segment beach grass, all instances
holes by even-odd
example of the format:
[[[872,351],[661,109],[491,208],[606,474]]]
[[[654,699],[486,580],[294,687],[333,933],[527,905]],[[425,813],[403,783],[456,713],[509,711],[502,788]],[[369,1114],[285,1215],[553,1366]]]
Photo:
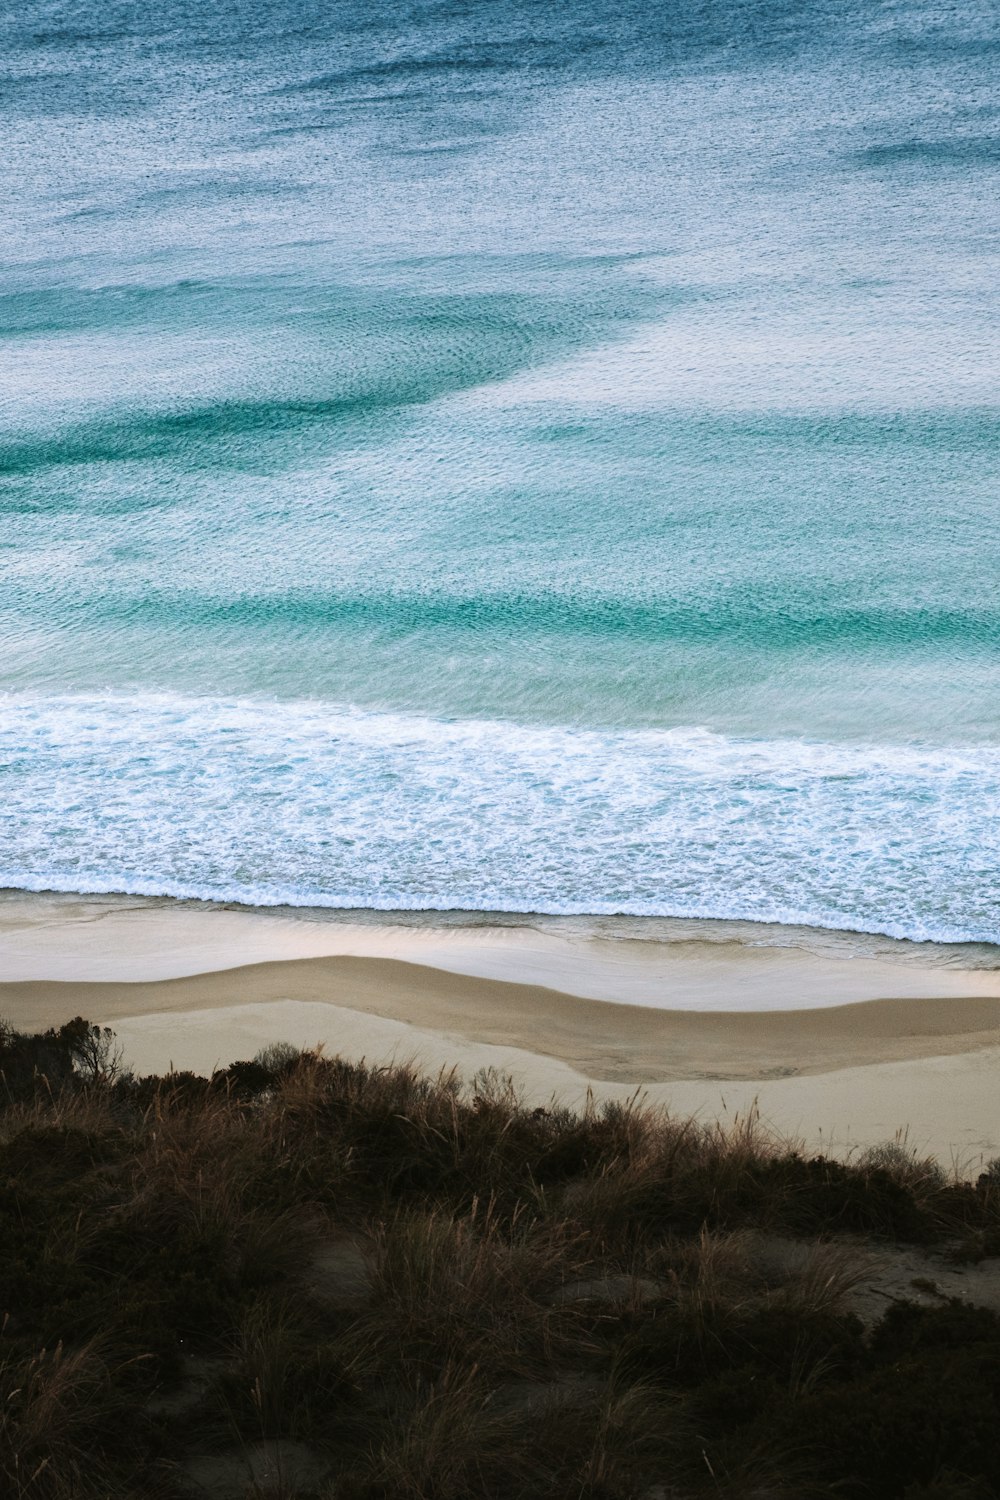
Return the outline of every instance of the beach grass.
[[[425,1077],[407,1067],[377,1068],[280,1046],[208,1077],[136,1078],[125,1072],[112,1035],[81,1020],[37,1036],[0,1034],[0,1318],[0,1488],[17,1500],[137,1500],[141,1496],[313,1497],[317,1500],[570,1500],[839,1496],[969,1500],[1000,1491],[1000,1315],[938,1291],[934,1265],[987,1265],[1000,1250],[1000,1172],[965,1183],[893,1142],[848,1162],[809,1156],[769,1134],[752,1114],[726,1127],[676,1119],[637,1100],[573,1111],[526,1107],[504,1077]],[[902,1252],[931,1268],[865,1305],[873,1267]]]

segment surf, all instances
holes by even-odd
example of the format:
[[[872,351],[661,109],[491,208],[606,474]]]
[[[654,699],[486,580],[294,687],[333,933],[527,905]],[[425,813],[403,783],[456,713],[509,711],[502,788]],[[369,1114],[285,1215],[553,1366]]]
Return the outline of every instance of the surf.
[[[1000,849],[1000,749],[993,746],[873,745],[737,738],[695,727],[614,731],[387,713],[316,701],[221,700],[169,694],[7,695],[0,702],[1,884],[29,889],[192,897],[266,905],[702,917],[807,925],[942,942],[995,941],[1000,930],[1000,904],[992,879]]]

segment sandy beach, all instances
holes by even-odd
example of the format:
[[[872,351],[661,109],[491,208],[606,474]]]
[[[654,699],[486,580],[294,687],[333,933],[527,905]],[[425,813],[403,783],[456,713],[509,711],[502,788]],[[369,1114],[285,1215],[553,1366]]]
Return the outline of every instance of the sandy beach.
[[[532,1101],[579,1104],[586,1095],[623,1099],[638,1090],[677,1113],[727,1119],[756,1107],[773,1128],[813,1146],[845,1152],[902,1135],[916,1148],[971,1170],[1000,1150],[996,1080],[1000,1062],[1000,969],[993,951],[731,923],[309,913],[225,908],[199,902],[9,893],[0,898],[0,1014],[20,1028],[42,1028],[81,1014],[115,1028],[131,1064],[144,1072],[186,1067],[205,1072],[279,1039],[373,1061],[410,1060],[429,1070],[456,1067],[467,1077],[484,1067],[511,1073]]]

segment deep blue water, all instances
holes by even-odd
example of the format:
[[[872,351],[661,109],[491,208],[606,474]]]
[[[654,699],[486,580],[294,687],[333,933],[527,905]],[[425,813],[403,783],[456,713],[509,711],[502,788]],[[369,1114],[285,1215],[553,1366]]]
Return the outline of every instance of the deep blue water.
[[[1000,236],[1000,14],[992,3],[528,3],[183,5],[74,4],[5,6],[0,37],[0,884],[334,905],[696,914],[831,925],[950,940],[1000,938]]]

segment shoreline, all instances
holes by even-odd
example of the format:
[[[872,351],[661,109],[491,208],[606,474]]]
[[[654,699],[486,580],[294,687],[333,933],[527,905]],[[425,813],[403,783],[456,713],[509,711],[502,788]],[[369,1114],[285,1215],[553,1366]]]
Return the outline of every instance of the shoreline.
[[[554,915],[479,911],[395,910],[252,906],[190,898],[33,891],[0,888],[0,979],[151,981],[277,960],[340,956],[396,958],[473,976],[540,984],[591,999],[678,1009],[801,1009],[880,998],[1000,995],[1000,944],[921,941],[856,931],[713,918]]]
[[[314,905],[183,894],[106,889],[83,890],[0,884],[0,932],[20,907],[31,923],[40,905],[53,914],[83,907],[102,915],[126,911],[227,912],[264,919],[282,919],[336,928],[344,926],[414,931],[439,930],[528,929],[618,941],[653,942],[738,942],[745,946],[803,947],[809,951],[885,957],[979,969],[1000,969],[1000,939],[919,937],[844,925],[829,926],[801,920],[775,920],[741,917],[613,912],[563,912],[520,908],[402,907]]]
[[[628,1098],[638,1090],[652,1103],[709,1120],[757,1109],[774,1128],[813,1147],[848,1151],[908,1132],[910,1144],[943,1160],[982,1161],[1000,1150],[1000,1111],[994,1099],[1000,1057],[1000,965],[982,944],[964,966],[954,950],[839,934],[663,919],[637,937],[634,919],[505,919],[502,914],[387,920],[383,914],[321,916],[170,900],[0,893],[0,1014],[20,1029],[43,1029],[79,1014],[116,1029],[131,1065],[148,1072],[188,1068],[204,1072],[280,1039],[372,1061],[411,1061],[430,1071],[455,1067],[467,1078],[483,1067],[511,1073],[534,1104]]]

